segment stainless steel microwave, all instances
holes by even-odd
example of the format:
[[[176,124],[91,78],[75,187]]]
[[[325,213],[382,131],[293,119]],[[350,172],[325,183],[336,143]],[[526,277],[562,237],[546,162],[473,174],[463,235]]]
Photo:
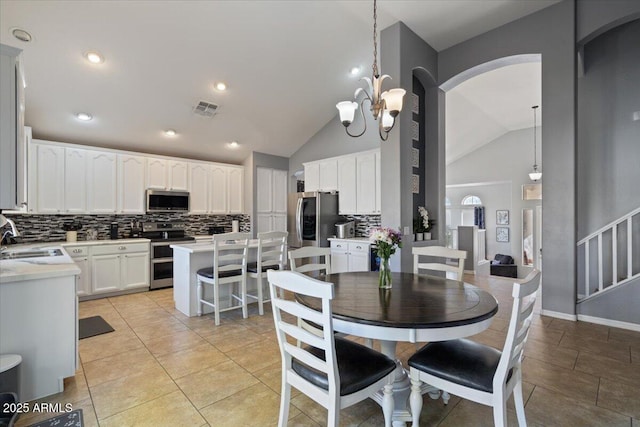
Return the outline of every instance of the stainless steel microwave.
[[[189,192],[177,191],[156,190],[148,189],[146,192],[146,209],[147,213],[170,212],[188,212],[190,208]]]

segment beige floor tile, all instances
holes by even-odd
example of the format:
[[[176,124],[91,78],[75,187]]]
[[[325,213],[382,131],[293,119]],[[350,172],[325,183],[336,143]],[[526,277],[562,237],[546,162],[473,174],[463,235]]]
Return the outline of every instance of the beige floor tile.
[[[164,317],[155,322],[139,325],[133,328],[133,330],[138,337],[144,342],[170,334],[177,332],[185,331],[189,329],[188,327],[178,320],[171,316],[169,317]]]
[[[166,335],[159,337],[155,337],[148,340],[144,343],[151,353],[157,356],[163,354],[170,353],[195,347],[206,342],[196,333],[190,330],[185,330],[166,334]]]
[[[278,423],[280,396],[262,383],[259,383],[240,391],[222,400],[216,402],[200,410],[200,412],[211,426],[222,426],[226,425],[235,427],[274,426]],[[290,413],[290,417],[298,415],[300,413],[293,407]]]
[[[206,422],[185,396],[181,392],[176,391],[140,405],[100,421],[100,427],[122,427],[126,426],[145,427],[172,426],[201,426]]]
[[[548,327],[538,326],[532,324],[529,330],[529,335],[528,339],[533,339],[549,344],[555,345],[559,344],[564,334],[564,331],[558,330],[549,329]]]
[[[133,350],[140,349],[144,347],[143,343],[139,339],[130,329],[122,331],[116,331],[96,336],[83,339],[79,341],[79,351],[81,359],[85,363]]]
[[[299,412],[295,417],[289,419],[288,423],[288,427],[321,427],[321,425],[317,423],[305,414]]]
[[[156,368],[144,371],[139,373],[109,381],[91,387],[91,394],[97,416],[99,420],[103,419],[175,391],[179,389],[177,386],[160,366]]]
[[[548,389],[558,392],[575,399],[579,399],[595,405],[599,381],[597,377],[588,374],[559,367],[531,358],[525,358],[522,363],[523,381],[542,386]]]
[[[221,400],[235,393],[258,383],[260,381],[237,364],[232,361],[228,361],[195,373],[180,378],[175,381],[194,406],[199,409]]]
[[[235,349],[226,353],[227,355],[246,370],[253,373],[272,365],[281,361],[281,355],[277,342],[270,340],[263,340],[244,347]]]
[[[604,342],[587,338],[570,335],[565,335],[560,342],[560,347],[571,348],[583,352],[588,352],[611,358],[623,362],[631,362],[630,348],[628,344],[614,341]]]
[[[492,407],[478,404],[471,401],[462,399],[457,405],[451,409],[439,426],[446,427],[472,426],[477,427],[494,427],[493,411]],[[508,426],[517,425],[517,419],[515,410],[507,409],[507,414]],[[529,423],[530,427],[536,425]]]
[[[609,336],[609,339],[612,340],[625,342],[640,349],[640,332],[616,328],[611,328]]]
[[[506,332],[500,332],[492,329],[488,329],[484,331],[469,338],[474,341],[479,343],[499,349],[503,349],[506,336]]]
[[[42,403],[61,404],[75,403],[84,401],[91,398],[83,371],[77,371],[75,376],[66,378],[64,380],[64,389],[62,392],[51,395],[44,398],[38,399],[34,402]]]
[[[375,415],[382,412],[381,408],[377,403],[370,399],[365,400],[346,408],[343,408],[340,412],[340,426],[358,426]],[[307,415],[315,422],[321,425],[327,425],[327,410],[323,407],[300,392],[298,396],[291,398],[291,408],[295,407]]]
[[[120,314],[130,327],[134,328],[149,324],[153,324],[161,320],[165,320],[169,321],[175,318],[165,310],[154,303],[153,307],[145,308],[136,308],[130,312],[120,309],[118,310]]]
[[[607,378],[601,378],[597,405],[635,418],[640,418],[640,387],[637,382],[633,385],[626,383],[622,383],[615,380],[611,380]]]
[[[630,425],[630,418],[619,413],[592,405],[580,400],[572,399],[566,396],[539,386],[537,386],[534,391],[525,408],[528,423],[533,423],[545,426],[556,426],[560,427],[573,426],[616,427],[626,427]]]
[[[584,337],[600,341],[608,341],[610,327],[581,321],[572,321],[554,318],[548,326],[549,329],[564,331],[568,335],[572,335]]]
[[[524,356],[533,358],[538,360],[569,369],[573,369],[575,365],[578,354],[578,350],[563,348],[554,344],[550,344],[532,339],[528,339],[525,347]]]
[[[222,332],[215,331],[211,334],[203,335],[203,337],[221,351],[226,353],[243,347],[249,346],[264,340],[263,336],[247,329],[244,327],[239,327],[233,332]]]
[[[266,368],[260,370],[253,373],[253,375],[270,388],[277,393],[280,394],[281,390],[281,363],[279,362]],[[293,397],[300,393],[297,389],[293,388],[291,390],[291,396]]]
[[[630,363],[622,362],[592,353],[584,352],[580,352],[575,368],[578,371],[585,372],[597,376],[623,382],[632,385],[640,384],[640,370],[637,365]]]
[[[426,393],[423,397],[423,406],[420,415],[420,425],[427,426],[436,426],[445,419],[448,415],[458,404],[461,400],[459,397],[451,395],[449,402],[445,405],[441,398],[433,399]]]
[[[229,361],[229,358],[210,344],[206,343],[191,348],[157,356],[158,361],[174,380],[176,379],[217,365],[224,362]]]
[[[159,365],[154,357],[144,348],[111,356],[86,363],[82,362],[87,383],[91,387],[104,382],[131,375],[136,373],[154,369]]]

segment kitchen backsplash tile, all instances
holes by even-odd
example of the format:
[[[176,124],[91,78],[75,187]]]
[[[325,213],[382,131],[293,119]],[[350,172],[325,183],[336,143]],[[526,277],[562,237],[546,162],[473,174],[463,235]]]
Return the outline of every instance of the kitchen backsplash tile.
[[[345,221],[355,221],[355,237],[369,237],[371,229],[377,227],[381,226],[381,215],[342,215],[341,218]]]
[[[31,242],[62,241],[66,239],[66,233],[63,229],[63,225],[75,222],[82,224],[82,228],[78,232],[78,241],[86,240],[86,230],[91,229],[97,230],[99,240],[109,239],[109,227],[112,222],[117,222],[119,226],[119,238],[129,237],[131,230],[131,222],[181,221],[185,223],[187,235],[206,235],[210,226],[223,226],[227,231],[231,231],[233,220],[239,220],[241,232],[251,232],[250,215],[202,215],[168,214],[130,215],[41,215],[13,214],[5,216],[13,219],[24,243]]]

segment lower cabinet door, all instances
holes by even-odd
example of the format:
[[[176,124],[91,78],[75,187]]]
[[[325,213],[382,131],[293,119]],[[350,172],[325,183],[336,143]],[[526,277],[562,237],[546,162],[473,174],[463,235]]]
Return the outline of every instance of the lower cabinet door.
[[[122,290],[149,286],[150,264],[149,255],[146,251],[142,253],[130,253],[120,255],[121,260]]]
[[[121,277],[120,268],[120,255],[116,254],[108,254],[106,255],[94,255],[92,258],[92,293],[99,293],[112,292],[120,290]]]
[[[81,297],[84,296],[90,295],[92,291],[91,288],[91,278],[89,266],[89,261],[87,257],[81,258],[73,258],[74,263],[80,268],[81,272],[77,279],[77,296]]]
[[[331,273],[341,273],[349,271],[349,256],[346,252],[333,250],[331,252]]]
[[[369,271],[369,258],[368,254],[364,253],[352,252],[349,258],[349,267],[351,272],[356,272]]]

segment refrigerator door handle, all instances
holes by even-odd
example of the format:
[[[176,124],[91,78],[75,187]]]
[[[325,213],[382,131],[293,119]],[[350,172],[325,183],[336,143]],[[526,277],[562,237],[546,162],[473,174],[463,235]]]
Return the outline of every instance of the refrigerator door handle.
[[[303,198],[299,198],[297,201],[296,209],[296,213],[295,217],[296,221],[296,234],[299,241],[302,246],[302,206]]]

